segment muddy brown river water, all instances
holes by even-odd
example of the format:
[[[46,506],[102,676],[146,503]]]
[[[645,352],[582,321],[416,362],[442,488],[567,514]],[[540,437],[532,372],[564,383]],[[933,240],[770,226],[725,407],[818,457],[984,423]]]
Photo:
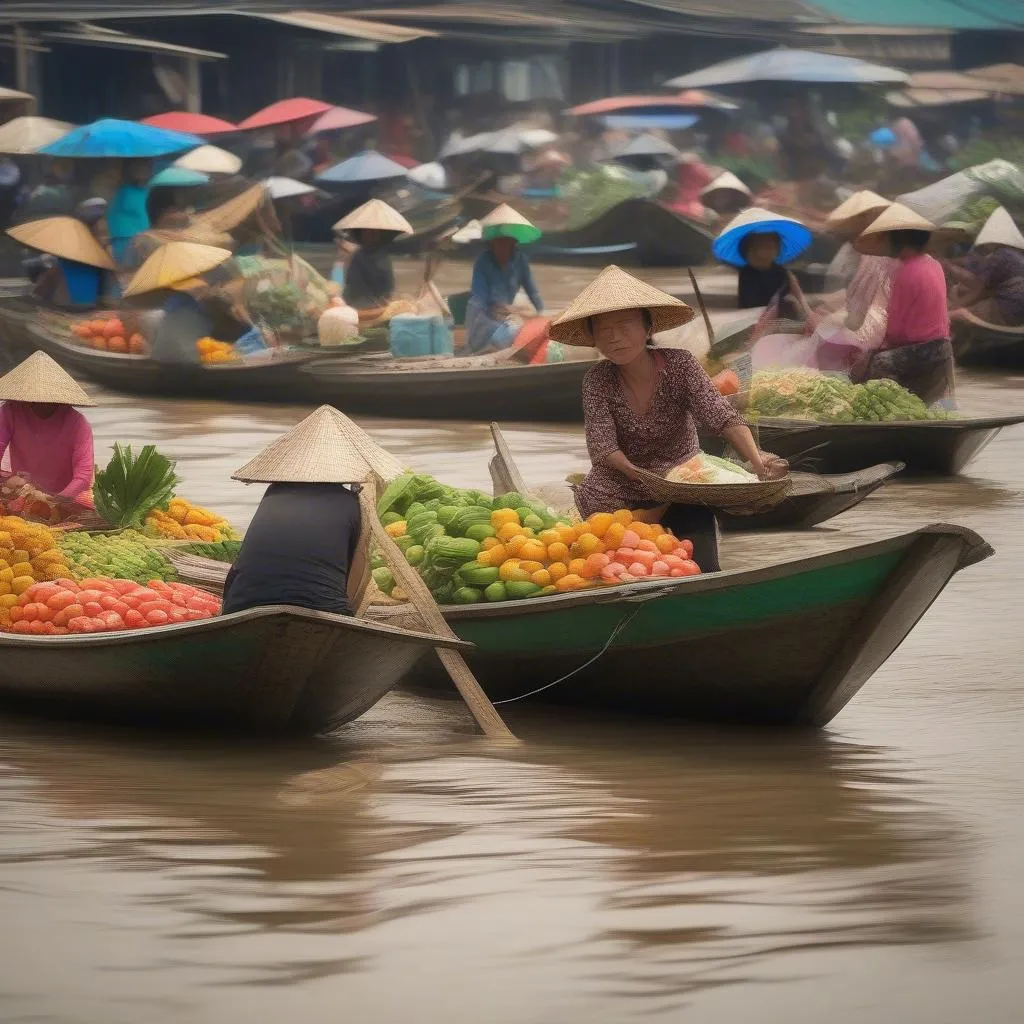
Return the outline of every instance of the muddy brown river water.
[[[1024,815],[1024,671],[1024,427],[1002,433],[957,480],[895,482],[850,513],[806,535],[726,536],[724,555],[729,566],[776,560],[939,521],[969,525],[996,547],[995,557],[958,575],[900,649],[826,731],[781,734],[589,717],[522,704],[508,713],[523,746],[497,750],[475,736],[458,702],[396,695],[333,736],[303,743],[243,745],[0,717],[0,1021],[66,1024],[272,1024],[339,1019],[386,1024],[565,1024],[630,1021],[893,1022],[1010,1024],[1024,1018]],[[303,415],[300,408],[150,401],[103,393],[91,413],[100,461],[116,438],[155,443],[179,463],[184,493],[245,525],[262,491],[229,481],[230,472]],[[364,419],[363,424],[401,459],[458,485],[486,486],[490,439],[485,425]],[[580,428],[518,425],[507,435],[530,480],[556,480],[585,460]],[[1024,411],[1024,377],[975,375],[960,380],[967,411]],[[540,282],[560,296],[591,273],[555,274],[549,268]]]

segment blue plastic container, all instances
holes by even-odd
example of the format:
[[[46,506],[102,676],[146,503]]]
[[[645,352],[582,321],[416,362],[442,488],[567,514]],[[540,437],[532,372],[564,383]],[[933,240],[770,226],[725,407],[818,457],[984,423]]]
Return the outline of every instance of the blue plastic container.
[[[427,356],[433,354],[433,339],[435,318],[411,315],[397,315],[390,321],[389,334],[391,355],[400,358]]]

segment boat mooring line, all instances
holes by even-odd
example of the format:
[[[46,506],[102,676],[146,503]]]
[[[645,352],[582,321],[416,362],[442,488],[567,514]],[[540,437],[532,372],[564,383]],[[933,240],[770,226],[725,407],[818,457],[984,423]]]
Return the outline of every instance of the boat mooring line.
[[[519,701],[535,695],[550,689],[557,685],[566,681],[596,662],[608,649],[617,637],[632,621],[645,605],[640,604],[617,624],[611,632],[606,642],[598,652],[584,663],[565,675],[549,683],[521,695],[491,702],[495,705],[501,705]]]

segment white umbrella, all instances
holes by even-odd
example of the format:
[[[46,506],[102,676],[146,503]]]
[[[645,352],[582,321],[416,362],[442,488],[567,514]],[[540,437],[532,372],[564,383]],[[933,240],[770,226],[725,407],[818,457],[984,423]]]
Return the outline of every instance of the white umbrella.
[[[15,118],[0,126],[0,153],[15,155],[27,155],[35,153],[66,135],[75,125],[39,116],[22,116]]]
[[[188,153],[174,162],[175,166],[185,169],[207,174],[236,174],[242,168],[242,160],[234,154],[221,148],[211,145],[203,145]]]
[[[272,199],[276,200],[310,194],[317,191],[316,187],[287,177],[273,176],[265,179],[264,184]]]
[[[420,165],[409,170],[408,177],[425,188],[437,191],[447,189],[447,173],[442,164],[435,162]]]

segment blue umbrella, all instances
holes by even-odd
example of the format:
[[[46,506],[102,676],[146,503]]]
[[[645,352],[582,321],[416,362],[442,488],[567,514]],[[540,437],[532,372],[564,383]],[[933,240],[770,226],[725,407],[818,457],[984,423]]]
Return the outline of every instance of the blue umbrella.
[[[331,167],[317,177],[317,182],[333,184],[355,184],[404,177],[408,175],[408,169],[375,151],[368,150],[351,157],[342,162]]]
[[[672,113],[637,113],[635,114],[625,114],[609,115],[602,118],[602,122],[606,128],[617,130],[633,130],[646,131],[659,129],[669,131],[681,131],[692,127],[699,119],[699,115]]]
[[[154,187],[175,187],[198,186],[208,184],[210,180],[207,174],[171,165],[163,169],[150,179],[149,186]]]
[[[777,263],[784,264],[794,260],[810,246],[813,240],[812,232],[801,222],[752,206],[734,218],[715,240],[712,247],[715,257],[721,261],[737,267],[746,266],[746,260],[741,251],[741,244],[746,237],[752,234],[777,234],[780,240],[780,252]]]
[[[183,152],[204,144],[204,140],[196,136],[167,130],[136,122],[116,119],[103,119],[75,129],[41,150],[43,154],[56,157],[87,158],[154,158]]]
[[[795,49],[780,48],[728,60],[671,80],[665,85],[677,89],[706,88],[762,82],[873,84],[907,83],[910,75],[898,70],[848,57]]]

